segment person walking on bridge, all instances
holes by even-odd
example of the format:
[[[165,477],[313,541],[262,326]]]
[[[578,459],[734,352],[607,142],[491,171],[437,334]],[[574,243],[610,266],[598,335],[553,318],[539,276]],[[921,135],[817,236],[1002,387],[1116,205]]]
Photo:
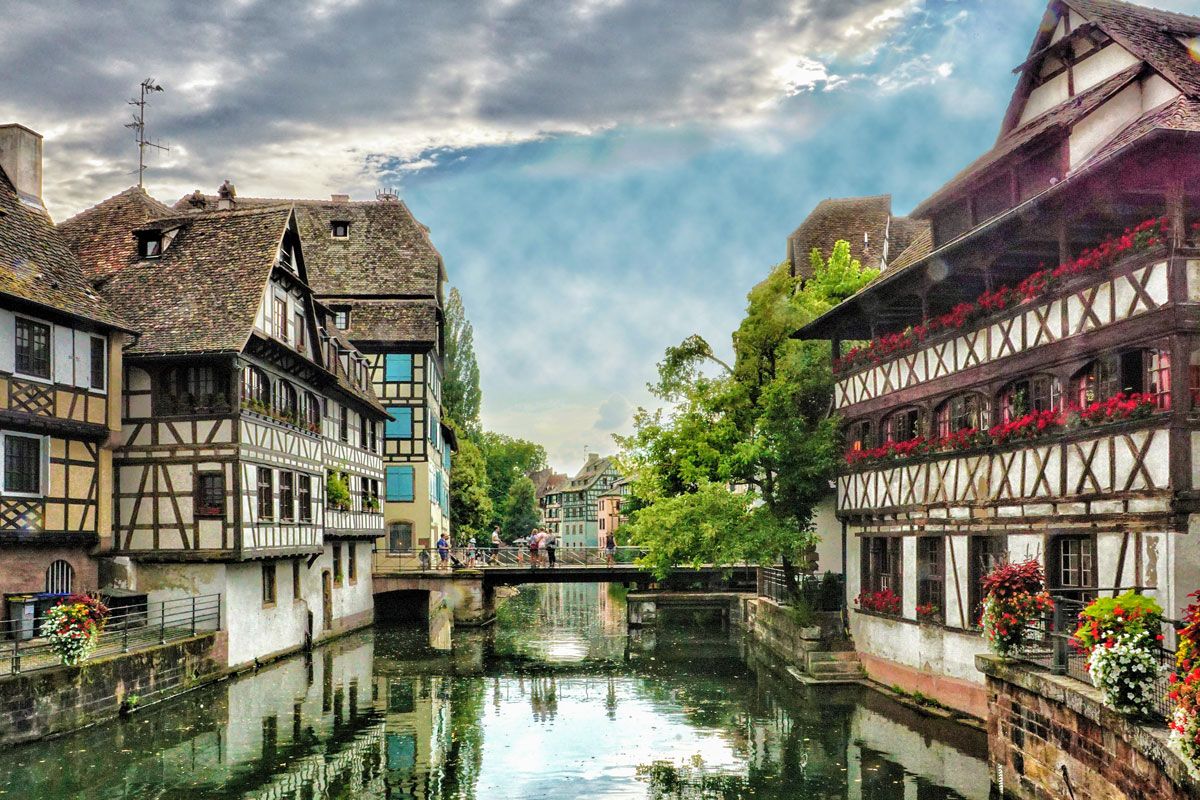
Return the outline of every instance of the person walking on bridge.
[[[496,525],[493,530],[491,536],[491,545],[490,562],[495,565],[499,559],[500,549],[503,544],[500,534],[500,526]]]
[[[614,533],[609,532],[606,536],[605,541],[605,548],[606,562],[609,567],[614,566],[615,560],[615,553],[616,545]]]
[[[436,546],[439,556],[440,567],[444,569],[449,569],[449,543],[444,533],[440,533]]]
[[[553,568],[556,566],[556,552],[558,544],[556,534],[551,530],[547,530],[544,534],[544,545],[548,560],[548,567]]]

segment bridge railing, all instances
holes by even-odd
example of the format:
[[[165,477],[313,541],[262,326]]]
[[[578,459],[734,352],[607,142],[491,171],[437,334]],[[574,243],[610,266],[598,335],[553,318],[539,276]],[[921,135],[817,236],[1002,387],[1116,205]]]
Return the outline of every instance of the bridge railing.
[[[455,546],[447,549],[444,554],[436,548],[414,548],[399,550],[377,549],[374,554],[375,572],[381,572],[505,568],[519,567],[533,569],[555,567],[601,567],[633,564],[644,552],[640,547],[618,547],[611,550],[599,547],[579,548],[555,547],[553,565],[547,551],[542,549],[535,555],[526,547],[505,546],[500,548],[482,547],[471,548]]]
[[[798,599],[815,611],[825,611],[834,612],[841,611],[845,605],[845,576],[839,573],[827,572],[822,575],[796,575],[798,583],[795,593],[788,587],[784,570],[777,567],[763,567],[758,569],[758,592],[760,596],[769,598],[783,605],[794,605]]]

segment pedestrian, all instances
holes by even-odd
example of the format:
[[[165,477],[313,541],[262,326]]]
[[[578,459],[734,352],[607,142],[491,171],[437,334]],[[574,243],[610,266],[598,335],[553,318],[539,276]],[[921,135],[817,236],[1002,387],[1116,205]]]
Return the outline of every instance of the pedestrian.
[[[528,544],[531,567],[536,567],[538,564],[538,556],[540,540],[539,539],[539,531],[535,528],[530,534]]]
[[[467,547],[467,566],[472,567],[476,566],[476,562],[477,548],[475,536],[470,536]]]
[[[496,525],[493,530],[491,536],[491,561],[494,565],[499,557],[500,548],[502,547],[502,542],[499,525]]]
[[[444,533],[440,534],[436,544],[439,556],[439,563],[442,569],[449,569],[449,544]]]
[[[605,546],[607,566],[613,566],[615,562],[615,552],[616,546],[615,537],[611,532],[606,535]]]
[[[557,540],[553,531],[547,531],[544,535],[544,543],[545,549],[548,559],[548,566],[553,569],[556,565],[556,558]]]

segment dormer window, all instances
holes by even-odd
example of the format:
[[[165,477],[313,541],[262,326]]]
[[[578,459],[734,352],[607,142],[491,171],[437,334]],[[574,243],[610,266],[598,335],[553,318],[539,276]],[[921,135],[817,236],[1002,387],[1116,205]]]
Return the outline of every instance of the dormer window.
[[[333,319],[334,326],[341,330],[348,330],[350,325],[350,309],[347,307],[337,307],[332,309]]]
[[[147,231],[139,234],[139,255],[143,258],[157,258],[162,255],[163,247],[163,238],[160,231]]]
[[[349,237],[349,229],[350,225],[349,221],[338,221],[336,220],[331,222],[331,237],[337,239],[345,239]]]

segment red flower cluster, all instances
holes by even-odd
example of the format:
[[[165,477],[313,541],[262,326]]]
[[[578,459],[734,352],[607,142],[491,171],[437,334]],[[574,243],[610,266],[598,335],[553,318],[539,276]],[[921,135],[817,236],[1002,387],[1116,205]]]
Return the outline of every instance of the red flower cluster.
[[[1178,630],[1178,644],[1176,654],[1176,670],[1170,677],[1171,689],[1168,696],[1179,707],[1185,710],[1190,717],[1200,714],[1200,590],[1189,595],[1193,600],[1186,608],[1183,617],[1183,627]]]
[[[925,621],[938,621],[940,618],[940,609],[935,603],[930,602],[916,605],[916,615],[918,620]]]
[[[854,602],[861,609],[885,614],[896,615],[901,614],[902,604],[902,598],[890,589],[885,589],[874,592],[861,592]]]
[[[966,449],[992,444],[1001,445],[1008,442],[1032,439],[1075,427],[1092,427],[1120,421],[1148,417],[1155,409],[1158,401],[1154,395],[1139,393],[1126,394],[1119,393],[1110,398],[1081,407],[1072,404],[1061,410],[1047,410],[1028,413],[1008,422],[998,424],[983,432],[975,428],[966,428],[943,437],[928,438],[919,436],[903,442],[888,442],[878,447],[847,452],[846,459],[848,465],[888,460],[897,460],[916,455]]]
[[[1013,287],[1005,285],[983,293],[973,302],[961,302],[949,312],[897,333],[879,336],[865,346],[852,348],[845,356],[833,361],[833,371],[837,373],[868,363],[878,363],[888,356],[915,346],[930,336],[944,330],[957,330],[976,318],[1005,309],[1018,303],[1028,303],[1046,295],[1065,279],[1078,274],[1099,269],[1128,253],[1149,249],[1165,241],[1168,230],[1168,217],[1154,217],[1128,229],[1118,238],[1109,238],[1096,247],[1085,251],[1075,259],[1052,268],[1040,268]]]
[[[1008,599],[1019,595],[1036,594],[1044,590],[1045,576],[1041,565],[1035,558],[1017,563],[1006,562],[996,565],[982,580],[982,587],[986,595],[1001,599]]]

